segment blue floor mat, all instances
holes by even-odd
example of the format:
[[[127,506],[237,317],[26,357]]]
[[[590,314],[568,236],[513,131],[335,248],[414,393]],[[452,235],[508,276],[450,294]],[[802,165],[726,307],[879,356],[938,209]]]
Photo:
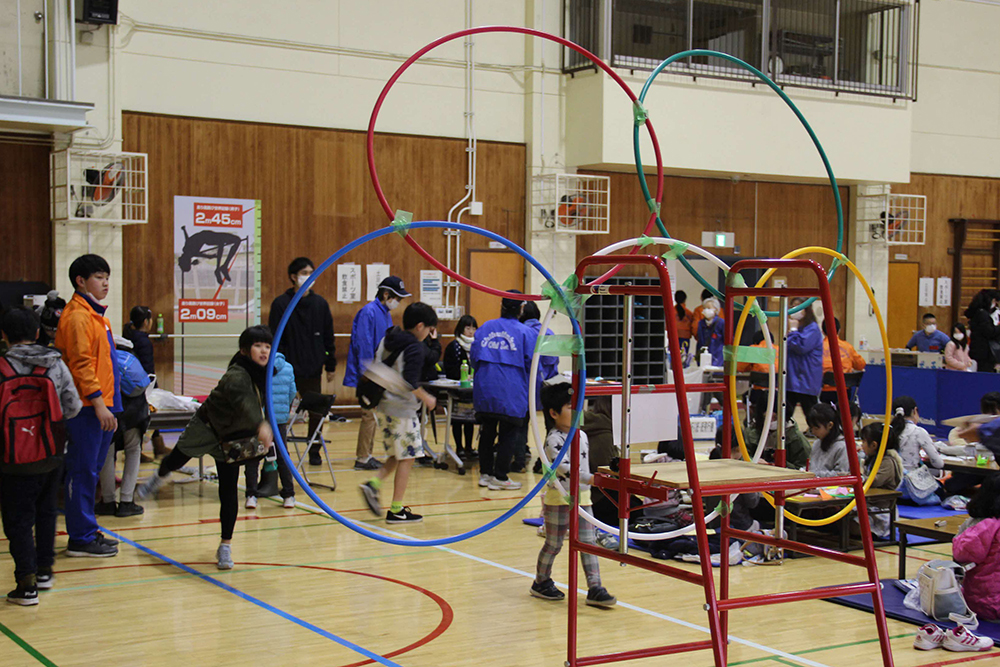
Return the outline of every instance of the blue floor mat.
[[[922,506],[897,504],[899,518],[914,519],[934,518],[945,517],[965,513],[965,510],[957,511],[943,507],[938,504],[926,506]]]
[[[905,606],[903,601],[906,594],[895,585],[896,579],[882,579],[882,593],[887,617],[896,620],[920,626],[929,623],[934,623],[943,628],[953,628],[956,624],[949,621],[934,621],[919,611],[913,610]],[[852,595],[826,599],[829,602],[872,613],[873,609],[872,598],[869,594]],[[980,621],[980,625],[974,633],[992,638],[996,642],[1000,642],[1000,623]]]

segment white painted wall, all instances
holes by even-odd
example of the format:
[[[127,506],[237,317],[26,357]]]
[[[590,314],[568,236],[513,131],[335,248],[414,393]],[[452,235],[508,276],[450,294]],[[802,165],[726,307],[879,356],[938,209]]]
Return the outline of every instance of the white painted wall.
[[[1000,3],[992,0],[921,0],[918,101],[914,104],[911,172],[993,177],[1000,177],[1000,30]]]

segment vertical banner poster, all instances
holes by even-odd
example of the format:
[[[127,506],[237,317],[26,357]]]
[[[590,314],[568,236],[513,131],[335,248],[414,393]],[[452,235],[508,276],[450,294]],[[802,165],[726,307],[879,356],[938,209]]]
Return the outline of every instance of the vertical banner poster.
[[[388,264],[380,263],[375,263],[366,265],[367,281],[366,299],[369,301],[374,300],[377,292],[378,285],[386,278],[390,276],[390,268]]]
[[[442,289],[443,287],[443,275],[442,271],[436,270],[420,270],[420,301],[421,301],[433,307],[443,306],[443,301]]]
[[[237,348],[238,336],[247,327],[259,322],[260,261],[259,250],[261,200],[174,196],[174,332],[182,335],[175,339],[174,392],[191,396],[207,395],[223,374]]]

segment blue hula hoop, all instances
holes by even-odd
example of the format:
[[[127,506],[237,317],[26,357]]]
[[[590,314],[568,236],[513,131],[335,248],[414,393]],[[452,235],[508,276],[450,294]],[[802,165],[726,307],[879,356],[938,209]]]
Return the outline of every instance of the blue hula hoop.
[[[501,524],[525,507],[543,488],[570,448],[563,447],[548,471],[526,496],[502,515],[473,530],[453,536],[428,540],[413,540],[390,537],[375,532],[358,523],[345,518],[327,505],[310,486],[303,477],[290,457],[274,415],[272,390],[275,355],[271,355],[267,364],[265,393],[268,421],[272,429],[276,446],[295,479],[310,498],[333,519],[357,533],[378,541],[399,546],[412,546],[435,547],[459,542],[479,535]],[[386,235],[397,233],[396,227],[387,226],[356,239],[333,254],[319,266],[296,292],[281,319],[274,334],[273,349],[277,349],[290,316],[303,296],[311,287],[317,278],[347,253],[371,241]],[[540,272],[565,301],[565,296],[562,287],[544,267],[522,248],[498,234],[467,224],[438,221],[421,221],[409,223],[409,229],[433,228],[461,230],[480,235],[497,242],[516,252]],[[567,442],[571,442],[578,429],[586,392],[581,390],[575,399],[573,424],[567,436]],[[586,379],[584,358],[579,355],[577,370],[580,388],[584,386]],[[581,326],[570,308],[568,314],[576,336],[582,336]]]
[[[637,104],[642,105],[655,78],[668,66],[678,60],[695,56],[708,56],[726,60],[752,73],[776,93],[791,110],[803,126],[817,150],[822,161],[832,189],[836,207],[838,223],[837,252],[843,252],[844,230],[844,215],[838,184],[831,165],[823,147],[816,134],[804,115],[787,94],[772,80],[760,70],[738,58],[722,52],[702,49],[695,49],[680,52],[669,57],[663,61],[650,73],[638,97]],[[648,187],[642,165],[639,128],[641,123],[635,123],[633,129],[633,146],[636,171],[643,195],[647,203],[653,199]],[[724,294],[695,271],[686,258],[681,254],[678,259],[693,277],[716,297],[724,299]],[[810,306],[817,298],[811,297],[802,303],[789,309],[789,313],[794,313]],[[672,238],[669,234],[656,208],[656,224],[661,233],[668,238]],[[826,275],[831,280],[840,265],[835,261]],[[775,317],[780,314],[776,311],[763,310],[764,314],[769,317]],[[742,304],[734,303],[734,308],[738,311],[742,310]]]

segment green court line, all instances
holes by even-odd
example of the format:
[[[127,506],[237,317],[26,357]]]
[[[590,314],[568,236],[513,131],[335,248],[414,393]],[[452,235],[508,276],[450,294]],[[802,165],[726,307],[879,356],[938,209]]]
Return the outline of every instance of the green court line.
[[[418,554],[424,552],[416,551],[350,558],[306,563],[290,564],[286,566],[269,566],[246,569],[242,568],[215,573],[212,576],[231,576],[239,574],[284,569],[288,567],[329,565],[341,563],[362,561]],[[161,581],[166,581],[188,579],[195,575],[187,574],[174,575],[119,582],[110,582],[99,584],[84,585],[71,587],[56,587],[50,592],[63,592],[132,585]]]
[[[57,667],[57,665],[43,655],[5,625],[0,622],[0,631],[40,663],[49,667]]]
[[[840,644],[821,647],[817,647],[796,652],[793,654],[798,656],[813,653],[852,647],[867,644],[876,643],[880,640],[875,639],[863,640]],[[783,662],[782,658],[770,656],[729,663],[729,667],[734,667],[771,660]],[[910,637],[912,633],[899,634],[901,635],[890,636],[890,640]],[[794,667],[800,667],[797,663],[785,662]]]

